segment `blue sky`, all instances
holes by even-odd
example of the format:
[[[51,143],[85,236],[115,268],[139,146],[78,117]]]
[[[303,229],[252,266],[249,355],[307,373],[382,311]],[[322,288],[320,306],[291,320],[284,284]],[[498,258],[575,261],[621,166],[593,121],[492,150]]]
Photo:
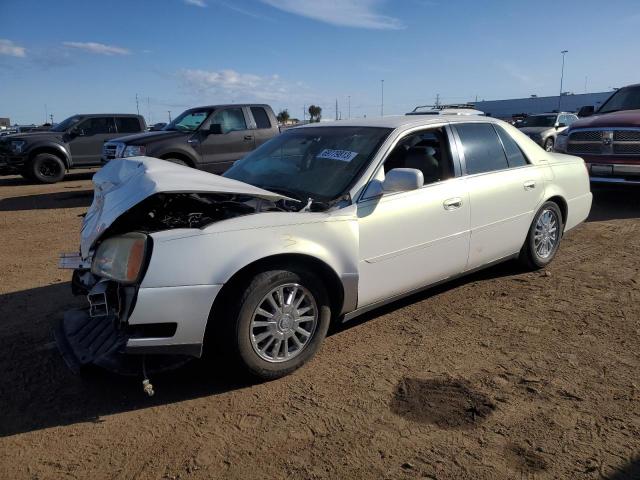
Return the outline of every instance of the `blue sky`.
[[[446,102],[527,96],[558,94],[562,50],[567,49],[564,91],[584,92],[586,76],[588,91],[605,91],[613,87],[640,81],[640,2],[636,0],[495,1],[487,0],[61,0],[0,0],[0,116],[9,116],[14,123],[44,122],[45,105],[56,121],[78,112],[136,112],[135,95],[140,95],[140,112],[153,122],[166,120],[170,109],[173,116],[188,107],[211,103],[257,101],[271,104],[275,109],[288,108],[292,116],[302,117],[303,106],[315,103],[323,107],[323,117],[333,117],[336,97],[343,117],[347,117],[347,97],[351,96],[351,116],[380,115],[380,79],[384,79],[385,114],[402,114],[418,104],[432,104],[437,93]]]

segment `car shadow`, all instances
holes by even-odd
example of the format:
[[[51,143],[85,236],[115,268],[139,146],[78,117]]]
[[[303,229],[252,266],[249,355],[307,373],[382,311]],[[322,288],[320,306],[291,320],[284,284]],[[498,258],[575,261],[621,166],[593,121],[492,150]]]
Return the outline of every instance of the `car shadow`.
[[[330,331],[329,336],[345,330],[350,329],[376,318],[391,313],[418,302],[423,301],[459,287],[470,283],[516,275],[525,271],[521,265],[515,260],[510,260],[493,266],[432,287],[426,287],[425,289],[392,302],[356,317],[352,320],[334,326]]]
[[[143,395],[141,377],[126,377],[114,375],[98,369],[92,369],[80,375],[73,374],[67,367],[58,351],[53,338],[53,330],[64,311],[82,305],[85,301],[71,295],[69,282],[46,286],[0,295],[0,318],[6,319],[0,327],[0,369],[3,373],[3,380],[0,384],[0,437],[58,426],[87,422],[100,422],[103,416],[178,402],[222,393],[251,386],[246,380],[241,380],[226,368],[216,372],[206,361],[195,360],[177,370],[151,376],[157,393],[151,399]],[[332,335],[415,302],[423,300],[459,286],[464,283],[511,275],[520,271],[514,262],[508,262],[464,278],[424,291],[375,310],[332,330]]]
[[[0,177],[0,187],[7,186],[37,185],[42,185],[31,180],[26,179],[21,176],[11,175],[12,176]],[[96,172],[95,170],[83,170],[81,171],[75,171],[66,174],[64,178],[60,183],[85,180],[90,180]]]
[[[635,480],[640,479],[640,455],[627,464],[619,468],[617,472],[604,478],[607,480]]]
[[[0,316],[3,320],[0,330],[0,368],[3,380],[0,384],[0,437],[52,427],[87,422],[100,422],[103,416],[213,395],[248,386],[247,382],[240,382],[228,372],[214,372],[204,361],[193,361],[178,370],[155,375],[151,379],[156,387],[156,395],[150,398],[143,394],[141,377],[126,377],[114,375],[98,369],[91,369],[79,375],[73,374],[67,367],[58,351],[53,338],[53,328],[65,310],[82,305],[83,300],[71,296],[69,283],[59,283],[53,285],[0,295]]]
[[[593,200],[591,212],[586,222],[603,221],[621,219],[640,218],[640,186],[627,186],[623,185],[609,186],[596,186],[592,185]]]
[[[68,208],[87,207],[92,203],[93,197],[93,190],[89,189],[85,190],[77,190],[66,192],[59,192],[20,196],[0,199],[0,212],[5,211],[18,211],[44,209],[55,209]]]

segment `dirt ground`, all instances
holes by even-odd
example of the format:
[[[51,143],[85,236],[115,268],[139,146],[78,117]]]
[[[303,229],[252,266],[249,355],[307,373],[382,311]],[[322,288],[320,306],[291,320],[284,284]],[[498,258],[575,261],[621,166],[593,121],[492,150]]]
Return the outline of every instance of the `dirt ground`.
[[[151,479],[284,478],[579,479],[640,479],[640,189],[597,190],[590,221],[567,234],[555,261],[547,270],[528,274],[511,262],[393,304],[332,333],[313,362],[287,378],[259,385],[242,384],[197,362],[175,373],[152,378],[157,396],[145,398],[139,379],[122,378],[95,371],[81,378],[68,371],[52,342],[52,326],[64,310],[80,301],[71,296],[68,271],[57,270],[57,253],[78,248],[80,217],[91,201],[90,173],[76,173],[54,186],[29,185],[17,177],[0,178],[0,479]]]

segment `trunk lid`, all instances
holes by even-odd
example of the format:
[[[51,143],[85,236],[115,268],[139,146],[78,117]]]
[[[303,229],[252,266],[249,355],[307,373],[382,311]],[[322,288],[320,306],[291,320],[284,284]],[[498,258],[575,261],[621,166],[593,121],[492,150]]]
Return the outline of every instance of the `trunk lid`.
[[[273,201],[290,198],[249,184],[169,162],[149,157],[134,157],[130,158],[112,160],[93,176],[94,197],[82,224],[80,249],[82,258],[87,259],[92,246],[117,218],[134,206],[150,196],[161,192],[216,193],[246,195]]]

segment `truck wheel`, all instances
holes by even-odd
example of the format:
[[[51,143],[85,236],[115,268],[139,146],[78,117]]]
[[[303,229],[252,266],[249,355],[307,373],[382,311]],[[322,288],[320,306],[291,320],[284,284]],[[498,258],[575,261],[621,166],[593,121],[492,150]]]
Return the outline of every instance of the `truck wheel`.
[[[556,255],[562,235],[563,229],[562,216],[559,208],[557,204],[553,202],[545,202],[535,215],[527,236],[525,243],[521,250],[519,257],[519,261],[527,268],[533,270],[542,268],[549,264]]]
[[[31,161],[29,173],[33,179],[41,183],[55,183],[61,181],[65,175],[65,164],[59,157],[48,153],[42,153],[35,156]]]
[[[549,138],[545,141],[544,146],[545,151],[549,152],[553,152],[554,150],[554,140],[553,138]]]
[[[234,357],[240,367],[252,376],[264,380],[270,380],[287,375],[300,367],[315,355],[326,335],[330,323],[331,313],[326,287],[310,272],[302,268],[298,270],[273,270],[258,274],[229,302],[228,315],[213,321],[212,327],[224,331],[223,335],[218,339],[224,342],[223,348]]]

